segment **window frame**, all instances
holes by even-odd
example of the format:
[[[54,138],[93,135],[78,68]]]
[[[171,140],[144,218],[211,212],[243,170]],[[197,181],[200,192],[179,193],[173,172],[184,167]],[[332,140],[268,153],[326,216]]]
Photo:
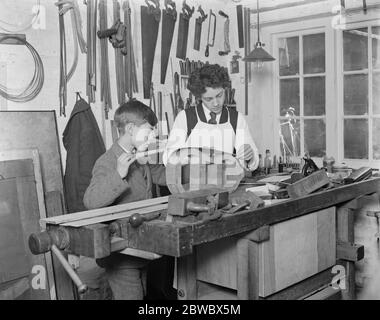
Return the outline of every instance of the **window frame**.
[[[273,51],[277,58],[279,50],[279,39],[284,38],[297,36],[299,39],[299,74],[290,76],[279,76],[279,60],[274,61],[273,71],[274,77],[273,84],[274,94],[273,109],[275,121],[274,122],[274,139],[275,143],[274,147],[275,153],[281,155],[279,129],[280,131],[280,121],[285,118],[280,115],[280,79],[299,79],[300,91],[300,114],[295,118],[300,120],[300,156],[295,158],[291,157],[291,161],[299,162],[305,151],[304,144],[305,144],[304,127],[305,120],[312,119],[324,119],[326,128],[326,154],[335,158],[337,155],[331,141],[335,134],[335,129],[333,124],[336,118],[336,115],[332,107],[334,104],[334,95],[335,85],[334,76],[335,72],[328,72],[334,67],[334,55],[330,55],[330,49],[333,48],[334,35],[331,29],[325,24],[314,21],[308,21],[308,28],[305,28],[305,23],[292,24],[294,29],[284,32],[276,32],[272,33]],[[303,63],[303,36],[315,34],[319,34],[324,32],[325,38],[325,72],[305,75],[303,73],[304,68]],[[323,76],[325,77],[325,114],[321,116],[304,116],[304,78]],[[323,157],[312,157],[320,166]],[[323,21],[329,21],[325,19]]]
[[[378,160],[373,159],[373,119],[376,118],[380,119],[380,114],[376,115],[373,115],[373,87],[372,89],[373,79],[372,52],[372,44],[371,37],[368,36],[368,46],[367,69],[348,71],[344,71],[344,50],[343,31],[346,30],[361,28],[368,28],[369,34],[372,34],[372,26],[380,26],[380,22],[377,20],[368,20],[366,21],[353,22],[346,25],[348,26],[342,30],[337,30],[337,48],[336,53],[337,57],[337,68],[336,72],[338,79],[338,109],[337,107],[339,116],[337,123],[338,131],[339,132],[337,145],[339,154],[338,157],[343,162],[350,166],[355,168],[363,166],[380,167],[380,159]],[[344,76],[353,74],[368,74],[368,115],[344,115]],[[344,157],[344,119],[368,119],[368,159],[352,159]],[[380,68],[375,70],[380,72]]]

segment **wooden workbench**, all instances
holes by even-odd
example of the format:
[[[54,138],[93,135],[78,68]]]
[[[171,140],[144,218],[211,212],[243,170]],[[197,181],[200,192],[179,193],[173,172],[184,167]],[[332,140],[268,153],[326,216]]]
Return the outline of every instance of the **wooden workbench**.
[[[177,258],[176,281],[179,299],[227,298],[250,299],[295,299],[307,296],[323,287],[326,291],[320,291],[317,296],[323,297],[338,293],[344,298],[354,298],[354,262],[362,257],[364,253],[363,247],[354,244],[353,218],[354,210],[361,207],[360,199],[378,192],[380,185],[380,177],[316,193],[297,199],[288,199],[279,203],[253,210],[246,210],[230,215],[223,215],[219,220],[187,222],[168,219],[163,209],[161,218],[145,222],[136,229],[131,226],[128,218],[115,220],[117,224],[117,233],[110,232],[110,224],[99,223],[78,227],[48,224],[49,231],[53,232],[63,228],[70,241],[65,241],[65,251],[98,259],[107,256],[112,252],[127,248],[137,249],[161,255],[169,255]],[[328,286],[336,276],[342,276],[342,269],[346,276],[332,287]],[[340,269],[334,265],[341,265],[345,267]],[[345,278],[346,289],[342,284]]]

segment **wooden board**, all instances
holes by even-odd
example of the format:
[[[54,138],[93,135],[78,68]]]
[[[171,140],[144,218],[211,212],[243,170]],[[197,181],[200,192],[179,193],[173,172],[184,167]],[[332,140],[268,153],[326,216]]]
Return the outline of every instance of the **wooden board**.
[[[63,179],[60,149],[59,144],[59,140],[56,121],[55,111],[0,111],[0,150],[4,151],[8,151],[16,149],[37,149],[40,156],[41,170],[43,185],[45,192],[54,191],[58,190],[63,193]]]
[[[270,295],[326,269],[335,264],[336,255],[335,222],[335,207],[333,207],[270,226],[270,240],[259,244],[260,271],[259,276],[259,295],[263,297]],[[197,279],[207,282],[236,290],[237,286],[236,276],[237,268],[237,251],[236,247],[237,237],[220,240],[197,246]]]
[[[60,224],[71,223],[75,221],[78,221],[87,219],[91,219],[108,215],[116,214],[130,210],[135,209],[144,208],[156,205],[168,203],[168,196],[156,198],[133,202],[128,203],[104,208],[90,210],[48,218],[40,220],[44,223],[56,225]]]
[[[40,219],[46,217],[46,210],[44,198],[44,189],[41,171],[40,156],[37,149],[14,149],[16,150],[0,151],[0,175],[5,178],[20,177],[33,176],[33,181],[34,185],[30,187],[35,189],[37,198],[39,215],[34,216],[30,215],[31,222],[32,226],[36,222],[32,219]],[[56,299],[56,293],[54,283],[54,279],[51,253],[44,254],[46,268],[50,290],[50,299]],[[31,162],[31,167],[25,164]],[[32,232],[36,232],[34,228]],[[25,245],[28,249],[27,243]]]
[[[12,256],[1,256],[3,261],[2,266],[8,274],[7,278],[2,277],[2,281],[16,280],[12,286],[8,283],[2,284],[0,290],[14,294],[18,293],[22,294],[23,299],[46,299],[55,298],[53,275],[51,263],[47,255],[34,256],[28,249],[28,238],[31,233],[40,231],[39,221],[40,217],[40,205],[45,205],[40,203],[38,195],[37,180],[34,173],[34,163],[33,159],[21,159],[22,160],[5,161],[0,167],[3,171],[0,174],[9,177],[0,181],[2,186],[1,195],[6,198],[0,202],[8,208],[8,215],[11,214],[13,218],[12,225],[7,224],[4,220],[0,219],[0,223],[1,227],[10,228],[12,234],[2,229],[1,233],[3,236],[2,242],[9,245],[8,250]],[[36,269],[41,273],[41,280],[42,288],[36,288],[32,285],[34,277],[36,276]],[[25,282],[26,278],[28,286],[19,286],[19,284]],[[7,250],[3,248],[0,251],[7,255]],[[15,172],[22,167],[18,176]],[[20,267],[25,271],[20,274]],[[25,152],[25,158],[27,158],[28,152]],[[39,198],[43,200],[43,193]]]

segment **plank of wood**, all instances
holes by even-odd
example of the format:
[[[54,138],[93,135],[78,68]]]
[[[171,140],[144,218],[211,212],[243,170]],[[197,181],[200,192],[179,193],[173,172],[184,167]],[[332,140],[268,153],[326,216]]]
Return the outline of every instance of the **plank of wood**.
[[[133,202],[128,203],[104,208],[96,209],[69,214],[64,215],[56,217],[52,217],[41,220],[46,223],[56,225],[76,221],[85,219],[89,218],[93,218],[110,214],[114,214],[129,210],[147,207],[165,203],[169,202],[168,201],[168,196],[164,196],[166,197],[162,197]]]
[[[347,242],[354,243],[354,210],[349,208],[341,207],[337,211],[337,223],[336,225],[337,241],[342,242]],[[355,263],[350,261],[342,261],[338,260],[339,264],[343,265],[345,269],[346,275],[346,289],[342,291],[342,300],[356,300],[355,283]]]
[[[309,194],[319,189],[325,185],[329,183],[328,176],[324,170],[319,170],[304,178],[295,182],[287,187],[288,194],[292,198],[296,198],[304,196]]]
[[[157,211],[166,210],[168,206],[167,202],[166,204],[156,205],[140,208],[142,209],[131,210],[124,212],[117,213],[113,214],[109,214],[102,216],[93,218],[89,218],[60,224],[62,226],[76,227],[76,228],[84,226],[89,225],[95,224],[103,222],[110,221],[118,219],[126,218],[136,213],[142,214],[142,215],[153,212]]]
[[[177,259],[177,294],[178,300],[195,300],[198,298],[196,278],[196,254],[185,256]]]
[[[244,238],[238,240],[237,245],[237,295],[239,300],[257,300],[259,297],[259,291],[260,265],[259,244]]]

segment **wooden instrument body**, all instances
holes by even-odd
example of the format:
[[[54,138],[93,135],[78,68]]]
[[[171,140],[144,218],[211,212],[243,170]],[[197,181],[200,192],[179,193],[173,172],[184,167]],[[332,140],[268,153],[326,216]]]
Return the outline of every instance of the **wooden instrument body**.
[[[231,192],[235,190],[244,176],[244,169],[238,160],[231,154],[207,148],[181,148],[170,157],[166,166],[166,173],[167,185],[172,194],[181,193],[189,191],[199,190],[213,188],[221,188]]]

